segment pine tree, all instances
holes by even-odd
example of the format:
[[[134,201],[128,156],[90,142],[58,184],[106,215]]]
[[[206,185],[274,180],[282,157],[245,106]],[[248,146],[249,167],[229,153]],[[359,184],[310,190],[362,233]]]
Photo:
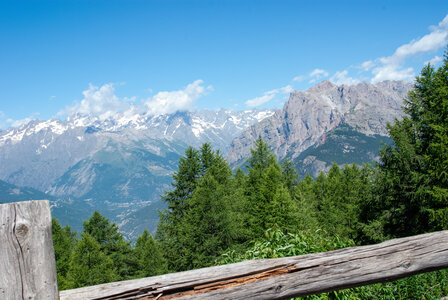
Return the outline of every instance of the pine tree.
[[[121,280],[122,279],[128,279],[133,277],[135,272],[136,262],[132,254],[132,248],[129,242],[125,241],[123,235],[118,231],[118,227],[115,223],[111,223],[108,219],[103,216],[97,211],[95,211],[89,220],[84,222],[83,226],[84,228],[84,232],[87,233],[99,243],[101,251],[106,255],[112,259],[115,268]]]
[[[56,264],[58,287],[59,290],[68,289],[67,280],[66,279],[70,264],[70,258],[74,248],[77,242],[76,237],[76,232],[72,232],[69,226],[62,227],[57,219],[53,218],[52,221],[52,235],[53,239],[54,249]]]
[[[314,190],[314,180],[308,173],[304,179],[298,182],[295,192],[295,199],[297,199],[297,205],[298,209],[297,216],[297,230],[314,230],[318,229],[318,222],[317,218],[318,212],[317,198]]]
[[[84,232],[89,233],[90,236],[96,239],[99,244],[102,245],[103,250],[110,252],[113,245],[123,238],[122,234],[118,230],[118,226],[114,223],[110,223],[109,219],[108,219],[103,216],[96,210],[92,215],[88,221],[84,221],[83,226]]]
[[[165,195],[161,198],[168,204],[168,209],[162,213],[167,216],[172,222],[176,222],[177,219],[182,217],[184,212],[188,207],[188,200],[195,189],[197,184],[197,180],[200,178],[201,172],[205,172],[204,165],[206,162],[201,163],[201,158],[199,152],[190,146],[186,151],[184,157],[179,158],[178,171],[173,175],[172,190],[165,193]]]
[[[282,226],[288,229],[295,227],[293,220],[297,217],[297,203],[293,199],[294,195],[295,183],[297,179],[291,163],[286,161],[282,168],[276,160],[274,155],[268,148],[268,146],[261,138],[256,141],[255,148],[250,150],[252,155],[248,160],[248,178],[245,191],[249,207],[248,208],[249,217],[248,221],[248,225],[252,232],[253,239],[262,236],[267,229],[273,226]],[[284,208],[288,209],[288,215],[282,214]],[[284,194],[284,188],[288,193],[288,195]]]
[[[191,205],[187,213],[183,227],[185,243],[187,250],[185,264],[181,269],[188,269],[208,266],[231,244],[232,240],[231,224],[229,218],[230,212],[227,203],[225,186],[219,184],[212,175],[208,174],[202,178],[191,200]]]
[[[282,161],[281,166],[282,174],[284,186],[287,188],[290,193],[291,196],[295,195],[294,194],[294,188],[297,186],[298,182],[298,175],[295,167],[293,163],[289,158],[286,158]]]
[[[161,247],[167,260],[169,270],[179,271],[180,266],[185,266],[186,248],[182,236],[184,217],[189,208],[189,204],[191,197],[197,186],[201,173],[205,173],[209,162],[207,156],[208,150],[208,146],[204,146],[202,155],[194,148],[190,147],[186,150],[185,155],[179,159],[178,171],[173,175],[172,190],[166,192],[162,199],[167,203],[168,209],[159,212],[160,217],[156,234],[156,240],[160,242]]]
[[[380,159],[379,170],[375,184],[376,190],[369,206],[364,206],[363,216],[367,217],[365,231],[372,236],[374,229],[384,232],[375,236],[394,237],[404,236],[436,230],[448,229],[448,57],[446,53],[443,65],[436,70],[429,64],[423,68],[420,76],[416,78],[414,88],[409,94],[404,105],[405,116],[387,128],[393,141],[393,146],[384,146],[380,153]]]
[[[310,177],[305,183],[298,184],[300,191],[305,199],[309,197],[314,204],[312,206],[316,208],[315,212],[311,212],[317,217],[317,223],[318,227],[327,231],[332,234],[336,234],[345,238],[356,239],[358,232],[358,223],[360,216],[360,203],[366,199],[366,195],[369,191],[370,182],[369,180],[370,172],[367,172],[367,167],[361,171],[357,165],[347,165],[341,170],[337,164],[334,162],[327,175],[321,172],[314,182]],[[314,195],[310,195],[311,190]]]
[[[204,143],[200,149],[200,175],[203,176],[211,165],[213,164],[214,156],[214,152],[210,144],[211,143]]]
[[[137,239],[135,244],[134,253],[136,257],[138,265],[137,270],[135,276],[139,278],[153,276],[167,273],[167,263],[164,257],[163,258],[163,253],[158,244],[153,238],[146,228],[143,233]]]
[[[75,288],[93,285],[115,281],[119,279],[119,277],[116,272],[113,261],[106,254],[101,251],[101,247],[97,240],[87,233],[83,233],[81,239],[76,246],[71,257],[69,269],[67,273],[67,286],[70,288]]]

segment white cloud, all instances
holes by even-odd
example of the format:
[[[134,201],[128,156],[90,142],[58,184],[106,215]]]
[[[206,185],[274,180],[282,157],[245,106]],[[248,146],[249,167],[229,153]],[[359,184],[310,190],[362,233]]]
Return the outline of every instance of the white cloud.
[[[398,66],[391,64],[393,65],[385,65],[374,69],[372,72],[375,76],[371,80],[372,83],[375,83],[386,80],[395,80],[412,81],[415,77],[414,69],[411,67],[406,68],[402,68]]]
[[[148,114],[154,115],[163,114],[173,113],[177,111],[188,110],[192,110],[194,107],[194,102],[208,91],[210,91],[214,88],[211,86],[203,86],[203,80],[197,80],[192,83],[186,86],[183,90],[171,91],[166,91],[160,92],[153,96],[147,99],[143,102],[147,109]]]
[[[385,80],[404,80],[411,81],[415,76],[413,68],[408,67],[408,68],[402,66],[406,59],[415,55],[432,51],[436,51],[445,46],[448,42],[448,14],[438,25],[430,27],[430,33],[418,39],[412,41],[397,48],[391,56],[378,58],[376,62],[377,66],[373,68],[372,73],[375,76],[370,80],[374,83]]]
[[[84,97],[80,102],[76,102],[72,105],[59,112],[58,115],[70,115],[78,113],[81,114],[95,116],[102,120],[106,119],[120,113],[126,116],[138,113],[145,113],[151,115],[171,113],[181,110],[191,110],[194,106],[194,101],[213,88],[210,86],[205,87],[202,80],[198,80],[188,85],[183,90],[173,91],[166,91],[160,92],[153,96],[142,100],[140,104],[134,104],[137,98],[120,98],[115,95],[115,91],[114,84],[108,83],[100,87],[90,84],[88,89],[83,92]]]
[[[300,82],[305,80],[306,78],[307,77],[303,75],[299,75],[299,76],[294,77],[293,80],[294,81]]]
[[[274,98],[275,96],[275,94],[271,94],[265,93],[263,96],[257,97],[246,101],[245,104],[250,107],[256,107],[268,102]]]
[[[428,63],[432,65],[433,66],[434,66],[443,61],[443,58],[439,56],[436,56],[430,60],[425,62],[425,65],[429,64]]]
[[[338,85],[344,84],[347,85],[355,85],[361,82],[360,81],[360,80],[347,76],[348,72],[349,71],[345,70],[343,71],[339,71],[334,74],[329,80]]]
[[[327,71],[322,69],[317,68],[315,69],[307,75],[303,75],[297,76],[293,78],[293,81],[300,82],[310,78],[309,83],[313,83],[321,79],[329,76],[329,74]]]
[[[375,63],[371,60],[367,61],[366,61],[361,64],[360,67],[362,69],[365,71],[369,71],[371,68],[375,66]]]
[[[282,94],[288,94],[292,92],[293,90],[292,86],[288,85],[287,86],[272,90],[268,91],[263,94],[263,96],[257,97],[246,101],[245,104],[249,107],[256,107],[268,102],[276,97],[279,93]]]
[[[322,69],[319,69],[317,68],[313,70],[309,75],[311,77],[316,77],[318,79],[323,77],[327,77],[329,74],[328,72]]]
[[[313,79],[309,80],[309,83],[314,83],[319,80],[323,78],[328,77],[329,74],[326,70],[315,68],[308,76]]]
[[[115,94],[115,89],[113,83],[107,83],[100,87],[89,84],[89,89],[82,92],[84,98],[79,102],[75,102],[74,105],[67,107],[63,111],[59,111],[58,115],[71,115],[76,113],[95,116],[103,120],[115,115],[118,111],[123,111],[129,108],[129,102],[133,100],[126,98],[120,99]]]

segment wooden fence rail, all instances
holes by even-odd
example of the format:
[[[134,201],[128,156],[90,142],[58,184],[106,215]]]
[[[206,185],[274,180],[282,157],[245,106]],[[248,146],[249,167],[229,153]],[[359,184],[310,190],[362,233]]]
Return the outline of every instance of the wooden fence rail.
[[[59,292],[60,300],[113,299],[245,299],[281,299],[318,293],[388,281],[420,273],[444,268],[448,268],[448,230],[421,235],[391,240],[375,245],[347,248],[335,251],[283,258],[256,260],[140,279],[110,283]],[[32,286],[34,290],[48,286],[51,291],[55,289],[56,279],[51,241],[51,234],[37,235],[46,242],[26,243],[31,251],[24,251],[21,234],[22,217],[18,217],[22,211],[33,211],[37,202],[28,202],[30,209],[16,209],[19,204],[7,205],[0,205],[1,238],[7,236],[7,247],[3,246],[4,242],[0,243],[0,298],[5,295],[16,295],[14,289],[23,291],[25,286]],[[39,261],[50,266],[45,276],[38,272],[29,273],[20,269],[35,258]],[[33,226],[41,226],[48,233],[49,218],[45,215],[45,222],[36,221],[42,212],[36,210],[36,214],[27,218],[28,235],[33,234]],[[57,294],[39,294],[35,292],[36,297],[7,297],[4,299],[57,299]],[[34,270],[42,265],[31,264],[27,269]],[[39,247],[45,248],[44,254],[37,255]],[[5,275],[3,270],[16,270]],[[11,206],[16,206],[15,211],[11,211]],[[48,201],[43,204],[48,207]]]

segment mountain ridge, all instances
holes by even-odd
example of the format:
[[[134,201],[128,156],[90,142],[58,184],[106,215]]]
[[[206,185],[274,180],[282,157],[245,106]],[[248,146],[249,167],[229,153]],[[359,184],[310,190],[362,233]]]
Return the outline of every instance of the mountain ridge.
[[[249,125],[262,119],[272,114],[273,110],[259,110],[234,112],[227,110],[215,111],[182,112],[166,115],[148,116],[144,114],[126,115],[118,113],[116,117],[102,120],[96,117],[81,115],[73,115],[64,120],[55,119],[47,120],[33,120],[26,124],[16,128],[11,128],[0,132],[0,160],[3,164],[0,174],[0,179],[21,186],[29,186],[42,191],[47,191],[55,181],[67,171],[72,166],[103,148],[107,146],[107,142],[120,140],[120,135],[124,136],[125,144],[141,140],[155,141],[162,140],[168,148],[186,148],[186,144],[198,147],[205,142],[211,142],[215,148],[225,151],[232,139]],[[145,146],[147,150],[156,153],[164,152],[159,148],[153,147],[149,141]],[[39,170],[45,170],[45,175],[39,174]]]
[[[374,135],[387,136],[386,122],[391,122],[402,115],[401,105],[412,85],[402,81],[388,81],[372,84],[363,82],[356,85],[337,85],[328,81],[324,81],[305,91],[293,91],[282,109],[277,111],[271,116],[249,127],[238,137],[233,140],[227,155],[229,162],[237,165],[250,155],[250,150],[256,139],[260,137],[264,139],[279,159],[288,157],[294,160],[305,150],[315,145],[323,135],[343,124],[347,124],[359,132],[367,136]]]

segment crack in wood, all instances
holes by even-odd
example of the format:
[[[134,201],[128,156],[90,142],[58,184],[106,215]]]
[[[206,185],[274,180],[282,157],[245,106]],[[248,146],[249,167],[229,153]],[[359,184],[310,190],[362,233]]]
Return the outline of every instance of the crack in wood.
[[[19,273],[21,288],[21,294],[22,300],[25,300],[25,295],[23,278],[24,278],[22,270],[22,266],[24,259],[23,251],[22,246],[16,233],[16,228],[17,216],[16,205],[12,205],[14,212],[13,228],[12,230],[14,237],[18,245],[19,250],[17,253],[19,265]],[[17,228],[18,231],[21,228]]]
[[[197,285],[198,286],[182,287],[162,290],[151,287],[141,288],[114,295],[93,299],[96,300],[107,300],[128,299],[126,300],[135,299],[144,300],[155,299],[166,300],[206,293],[213,291],[235,287],[263,280],[290,273],[301,271],[308,269],[317,267],[318,266],[304,267],[299,267],[294,264],[278,267],[277,267],[257,273],[209,283]]]

